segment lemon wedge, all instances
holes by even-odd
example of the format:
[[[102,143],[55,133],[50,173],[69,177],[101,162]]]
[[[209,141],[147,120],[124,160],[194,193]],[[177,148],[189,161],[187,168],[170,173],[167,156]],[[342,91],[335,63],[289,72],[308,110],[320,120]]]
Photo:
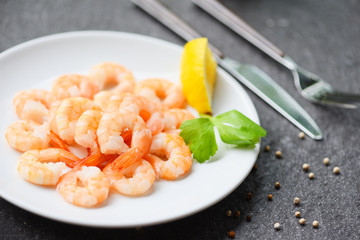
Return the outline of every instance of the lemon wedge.
[[[199,38],[192,40],[185,44],[181,61],[181,80],[183,88],[183,92],[189,104],[196,109],[199,113],[208,114],[212,113],[211,105],[212,101],[213,92],[216,80],[216,72],[217,64],[209,47],[208,46],[208,38]]]

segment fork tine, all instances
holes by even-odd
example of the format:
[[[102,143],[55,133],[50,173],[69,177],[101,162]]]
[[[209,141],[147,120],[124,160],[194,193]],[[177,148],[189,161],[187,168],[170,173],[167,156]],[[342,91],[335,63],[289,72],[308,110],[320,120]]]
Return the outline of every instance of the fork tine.
[[[321,103],[335,106],[340,107],[351,109],[355,109],[359,107],[353,103],[355,102],[346,98],[342,98],[337,95],[327,94],[321,101]]]
[[[358,94],[352,94],[340,92],[329,92],[326,97],[326,98],[330,98],[335,101],[337,99],[346,101],[351,102],[360,102],[360,95]]]
[[[358,107],[357,105],[346,103],[337,102],[333,101],[325,100],[321,100],[323,101],[318,102],[325,105],[328,105],[338,107],[349,109],[357,109]]]

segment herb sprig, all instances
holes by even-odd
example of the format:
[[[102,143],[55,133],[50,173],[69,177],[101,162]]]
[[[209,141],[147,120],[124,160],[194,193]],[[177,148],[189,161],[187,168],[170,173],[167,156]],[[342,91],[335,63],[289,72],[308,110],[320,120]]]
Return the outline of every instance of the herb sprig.
[[[208,115],[200,115],[200,118],[184,121],[180,127],[181,130],[180,135],[189,147],[194,157],[198,162],[203,163],[216,153],[218,149],[215,137],[214,127],[218,128],[221,140],[225,143],[235,145],[239,147],[254,147],[260,140],[260,138],[266,136],[266,130],[236,110],[232,110],[216,116],[215,118]]]

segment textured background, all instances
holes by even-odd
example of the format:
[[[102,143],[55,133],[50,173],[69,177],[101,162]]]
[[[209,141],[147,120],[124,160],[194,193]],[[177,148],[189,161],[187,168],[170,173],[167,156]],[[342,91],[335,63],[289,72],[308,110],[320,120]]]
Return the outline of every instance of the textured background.
[[[290,93],[313,117],[324,131],[325,140],[318,142],[309,139],[301,140],[297,138],[298,130],[253,94],[248,91],[258,111],[263,127],[268,130],[268,136],[262,141],[262,146],[271,145],[271,152],[261,152],[257,162],[258,166],[234,192],[217,204],[195,215],[170,223],[138,229],[104,229],[88,228],[64,224],[33,215],[11,204],[0,198],[0,237],[4,239],[64,239],[80,237],[90,239],[227,239],[227,232],[234,229],[237,239],[358,239],[360,235],[360,186],[359,181],[360,171],[359,146],[360,110],[346,110],[315,105],[304,100],[296,91],[290,73],[188,1],[166,0],[167,5],[207,37],[227,55],[244,63],[254,64],[262,68]],[[224,3],[240,15],[273,43],[277,45],[303,67],[320,75],[335,87],[347,91],[360,92],[360,2],[355,0],[326,0],[322,1],[304,0],[287,1],[283,0],[224,0]],[[137,33],[151,36],[182,44],[182,40],[126,0],[116,0],[98,1],[94,0],[64,1],[26,0],[0,0],[0,52],[28,40],[50,34],[78,30],[113,30]],[[308,222],[305,226],[301,226],[293,215],[296,210],[300,210]],[[316,179],[310,180],[300,167],[307,161]],[[241,210],[241,217],[226,217],[226,210]],[[281,160],[275,158],[274,153],[278,148],[284,153]],[[297,195],[302,201],[300,207],[295,207],[292,202]],[[326,155],[332,160],[328,167],[323,165],[322,160]],[[341,167],[341,174],[337,176],[332,173],[333,166]],[[280,232],[272,229],[275,222],[280,222],[282,226]],[[314,219],[320,222],[319,229],[314,229],[311,224]],[[274,190],[274,181],[280,181],[281,190]],[[254,196],[250,201],[246,199],[247,192],[252,192]],[[274,198],[272,202],[267,201],[267,194],[273,194]],[[250,222],[245,220],[249,213],[252,217]],[[6,86],[5,79],[1,79],[2,87]]]

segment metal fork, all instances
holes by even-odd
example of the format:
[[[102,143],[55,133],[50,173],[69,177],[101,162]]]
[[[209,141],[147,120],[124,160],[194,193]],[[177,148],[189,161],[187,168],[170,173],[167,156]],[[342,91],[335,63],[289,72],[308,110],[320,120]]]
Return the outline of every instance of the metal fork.
[[[360,94],[352,94],[335,91],[330,85],[318,76],[310,72],[305,70],[299,66],[281,50],[266,39],[243,20],[237,15],[216,0],[192,0],[192,2],[204,10],[238,34],[254,45],[259,49],[291,71],[293,76],[296,87],[303,97],[312,102],[334,106],[353,109],[357,108],[360,101]]]

